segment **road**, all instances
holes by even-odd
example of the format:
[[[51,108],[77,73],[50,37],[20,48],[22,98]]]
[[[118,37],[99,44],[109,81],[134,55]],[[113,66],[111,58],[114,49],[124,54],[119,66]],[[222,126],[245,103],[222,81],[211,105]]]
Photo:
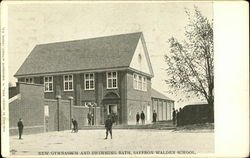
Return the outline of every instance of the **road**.
[[[37,134],[28,135],[24,135],[22,140],[20,140],[15,136],[10,136],[10,149],[14,155],[41,155],[76,154],[86,154],[84,155],[93,154],[140,154],[155,154],[157,150],[163,154],[168,154],[179,151],[178,154],[182,151],[199,154],[210,153],[214,152],[214,135],[213,131],[197,132],[179,132],[168,130],[142,129],[134,130],[128,130],[115,129],[113,132],[113,139],[108,138],[107,140],[104,140],[105,134],[105,130],[81,130],[77,133],[72,133],[69,131],[52,132]],[[108,151],[112,153],[104,153],[98,151]]]

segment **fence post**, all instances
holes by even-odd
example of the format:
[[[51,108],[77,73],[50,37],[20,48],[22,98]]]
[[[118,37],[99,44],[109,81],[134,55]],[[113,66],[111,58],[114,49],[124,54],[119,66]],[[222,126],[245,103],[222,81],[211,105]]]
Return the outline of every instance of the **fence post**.
[[[57,124],[58,124],[57,128],[58,132],[60,130],[59,126],[60,128],[59,123],[59,107],[61,96],[59,95],[56,96],[57,102]]]
[[[70,124],[69,128],[70,127],[69,129],[71,129],[71,125],[72,113],[72,105],[73,97],[71,96],[69,97],[68,98],[70,102],[70,109],[69,122],[69,126]]]

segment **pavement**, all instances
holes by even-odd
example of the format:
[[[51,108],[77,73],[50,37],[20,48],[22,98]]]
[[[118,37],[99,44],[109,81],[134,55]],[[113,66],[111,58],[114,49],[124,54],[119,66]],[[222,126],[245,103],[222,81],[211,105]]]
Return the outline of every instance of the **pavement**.
[[[98,130],[79,130],[78,133],[71,133],[71,131],[66,131],[42,133],[39,134],[23,135],[23,139],[19,141],[18,136],[10,136],[10,150],[12,155],[67,155],[72,154],[77,155],[120,154],[124,153],[121,151],[127,151],[129,155],[134,154],[143,154],[142,151],[155,153],[159,151],[163,154],[172,151],[174,152],[185,151],[197,154],[205,154],[214,152],[214,134],[211,130],[191,132],[168,130],[146,129],[113,129],[113,139],[108,138],[107,140],[104,140],[105,134],[105,129],[100,129]],[[108,153],[101,153],[98,151],[111,151]],[[151,153],[143,153],[147,155]]]

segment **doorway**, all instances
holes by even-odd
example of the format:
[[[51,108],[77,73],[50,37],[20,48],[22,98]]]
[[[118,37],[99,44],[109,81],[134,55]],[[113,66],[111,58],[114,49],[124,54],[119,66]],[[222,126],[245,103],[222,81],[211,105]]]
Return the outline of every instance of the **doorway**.
[[[110,116],[111,114],[111,118],[114,122],[112,123],[118,124],[119,117],[118,108],[117,110],[118,105],[116,104],[107,104],[103,107],[105,107],[104,110],[104,120],[106,120],[109,114]]]

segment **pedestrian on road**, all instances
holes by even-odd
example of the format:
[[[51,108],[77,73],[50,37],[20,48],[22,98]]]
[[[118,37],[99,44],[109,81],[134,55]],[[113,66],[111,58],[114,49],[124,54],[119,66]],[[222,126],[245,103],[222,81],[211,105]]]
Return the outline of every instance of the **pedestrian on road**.
[[[91,113],[91,120],[93,126],[94,124],[94,115],[95,114]]]
[[[139,124],[140,116],[139,112],[137,112],[136,117],[136,124],[138,125]]]
[[[153,116],[153,123],[156,123],[157,115],[157,114],[154,109]]]
[[[71,119],[72,125],[72,131],[70,132],[74,132],[75,130],[75,122],[73,118]]]
[[[24,126],[21,118],[20,118],[17,124],[19,133],[19,139],[23,139],[21,137],[23,132],[23,128]]]
[[[143,126],[145,123],[145,115],[143,111],[141,113],[141,119]]]
[[[88,121],[88,125],[91,126],[91,116],[90,112],[88,112],[87,117]]]
[[[106,133],[106,137],[103,139],[107,139],[108,138],[108,134],[109,132],[112,140],[112,122],[111,117],[109,114],[108,117],[106,121],[105,122]]]
[[[176,112],[174,108],[173,109],[172,117],[174,118],[172,118],[173,122],[173,125],[177,124],[176,123]]]
[[[77,134],[78,130],[78,124],[76,120],[74,120],[74,132],[76,132]]]

